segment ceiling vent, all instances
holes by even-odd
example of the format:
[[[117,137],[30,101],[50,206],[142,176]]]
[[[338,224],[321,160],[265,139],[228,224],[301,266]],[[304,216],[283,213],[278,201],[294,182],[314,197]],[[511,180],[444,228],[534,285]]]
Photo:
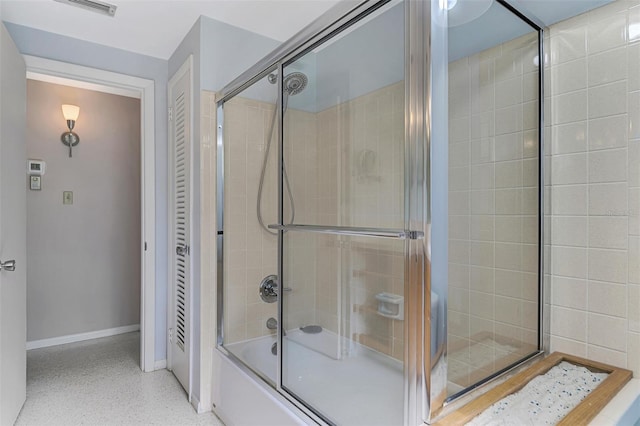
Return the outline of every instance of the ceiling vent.
[[[105,2],[93,0],[54,0],[56,1],[67,4],[79,7],[102,14],[113,17],[115,14],[117,7],[116,5],[110,4]]]

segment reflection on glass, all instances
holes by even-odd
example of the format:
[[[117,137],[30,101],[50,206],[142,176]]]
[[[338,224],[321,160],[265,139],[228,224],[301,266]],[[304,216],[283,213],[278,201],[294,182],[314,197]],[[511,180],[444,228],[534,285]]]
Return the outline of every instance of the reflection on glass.
[[[286,106],[283,134],[286,170],[295,206],[295,225],[322,225],[328,228],[353,227],[404,229],[404,4],[384,8],[284,67],[284,82]],[[405,321],[403,311],[405,241],[401,239],[312,233],[288,229],[283,238],[283,318],[286,334],[283,338],[282,387],[336,424],[363,425],[403,424],[403,361]],[[283,203],[285,222],[294,215],[286,196]],[[300,82],[300,72],[306,76],[306,86]]]
[[[276,110],[277,86],[264,78],[231,99],[224,104],[224,264],[223,292],[224,296],[224,347],[256,372],[275,384],[277,359],[271,352],[271,346],[276,342],[275,330],[267,328],[269,318],[277,318],[277,303],[266,303],[260,298],[258,290],[262,279],[277,272],[277,235],[270,233],[259,224],[258,213],[266,224],[277,223],[277,148],[278,144],[275,114]],[[262,195],[258,206],[258,194]]]
[[[449,30],[449,276],[448,311],[448,394],[455,394],[536,351],[538,346],[538,226],[539,214],[538,153],[539,97],[538,33],[499,4],[495,2],[487,12],[475,20]]]

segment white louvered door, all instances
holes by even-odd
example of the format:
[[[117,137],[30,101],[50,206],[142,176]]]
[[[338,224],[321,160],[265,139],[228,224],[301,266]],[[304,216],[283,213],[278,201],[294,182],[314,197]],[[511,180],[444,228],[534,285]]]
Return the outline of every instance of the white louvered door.
[[[191,234],[191,117],[191,57],[169,82],[169,98],[170,102],[169,117],[172,174],[171,178],[172,190],[171,217],[172,221],[172,304],[170,312],[172,316],[170,335],[170,367],[186,391],[190,394],[191,296],[191,258],[190,254]]]

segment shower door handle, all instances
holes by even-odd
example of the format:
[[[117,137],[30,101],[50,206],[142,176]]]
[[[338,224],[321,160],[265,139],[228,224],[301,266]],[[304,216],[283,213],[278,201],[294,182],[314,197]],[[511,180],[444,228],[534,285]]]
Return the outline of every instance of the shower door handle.
[[[424,233],[420,231],[415,231],[400,229],[368,228],[360,227],[330,226],[308,225],[284,225],[273,224],[268,226],[268,228],[276,230],[288,231],[307,232],[332,234],[336,235],[359,236],[415,240],[424,238]]]

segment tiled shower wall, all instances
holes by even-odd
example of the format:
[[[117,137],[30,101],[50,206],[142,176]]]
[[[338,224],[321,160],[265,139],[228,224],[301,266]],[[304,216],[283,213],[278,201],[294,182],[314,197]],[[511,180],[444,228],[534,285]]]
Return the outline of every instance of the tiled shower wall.
[[[404,159],[404,86],[401,82],[314,114],[290,108],[285,115],[285,161],[295,203],[295,223],[403,229]],[[286,233],[285,238],[285,283],[292,291],[284,293],[285,327],[290,329],[315,324],[402,360],[404,321],[378,316],[376,294],[384,292],[403,295],[404,249],[403,243],[303,233]],[[237,97],[225,104],[225,160],[227,173],[225,185],[225,340],[227,344],[269,334],[264,324],[268,318],[276,315],[276,305],[263,303],[258,296],[258,285],[263,276],[277,273],[277,239],[259,228],[256,217],[255,203],[262,162],[274,105]],[[264,223],[276,223],[276,178],[275,174],[277,145],[274,141],[271,150],[263,200]],[[288,200],[285,196],[285,222],[290,218]]]
[[[264,303],[259,296],[259,284],[266,275],[277,274],[277,237],[268,233],[261,228],[257,220],[256,205],[261,168],[268,141],[274,105],[240,97],[236,97],[225,104],[225,202],[224,207],[225,229],[224,266],[225,340],[227,344],[274,333],[266,328],[267,318],[277,317],[277,303]],[[295,279],[292,291],[287,294],[291,315],[298,316],[301,323],[313,323],[313,312],[315,285],[313,274],[305,274],[303,279]],[[265,224],[277,223],[277,139],[275,135],[270,151],[262,198],[262,211]],[[292,159],[305,158],[307,154],[306,147],[315,145],[314,138],[315,117],[309,113],[289,111],[300,125],[290,130],[293,137],[306,143],[291,144],[287,157]],[[312,204],[307,200],[304,182],[292,181],[292,188],[298,217],[305,219]],[[313,254],[307,257],[301,257],[296,267],[313,261]]]
[[[552,26],[549,31],[547,66],[548,85],[547,144],[547,181],[552,183],[547,198],[547,236],[550,240],[551,304],[550,350],[566,352],[630,369],[640,376],[640,1],[619,0],[609,5]]]
[[[537,348],[538,276],[538,130],[538,70],[534,60],[537,55],[537,33],[532,33],[449,64],[449,270],[448,317],[449,381],[465,387],[516,361]]]
[[[325,224],[344,226],[404,229],[404,82],[399,82],[346,102],[318,113],[318,152],[321,163],[319,174],[320,190],[326,192],[319,210],[326,216],[318,218]],[[404,245],[402,241],[385,241],[369,238],[345,238],[323,237],[318,239],[318,261],[323,266],[318,268],[316,299],[318,318],[323,326],[381,352],[402,360],[404,344],[404,321],[378,315],[376,295],[384,292],[404,296]],[[342,284],[336,286],[327,284],[336,282]]]

